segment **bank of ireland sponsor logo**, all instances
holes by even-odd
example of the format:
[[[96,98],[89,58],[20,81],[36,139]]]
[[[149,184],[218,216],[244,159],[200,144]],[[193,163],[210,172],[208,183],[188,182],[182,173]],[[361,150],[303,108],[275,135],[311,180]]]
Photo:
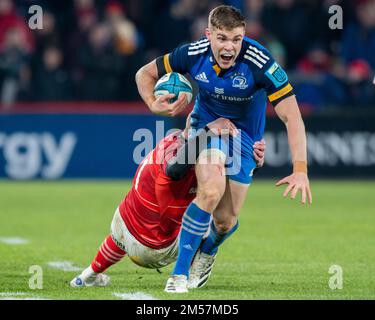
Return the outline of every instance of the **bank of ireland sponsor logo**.
[[[224,94],[224,88],[219,88],[215,87],[214,90],[216,94]]]

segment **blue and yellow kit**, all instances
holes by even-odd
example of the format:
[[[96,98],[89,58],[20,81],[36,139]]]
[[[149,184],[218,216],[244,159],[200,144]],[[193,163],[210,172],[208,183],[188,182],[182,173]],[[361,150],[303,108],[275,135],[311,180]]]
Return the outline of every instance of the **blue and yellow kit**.
[[[191,127],[197,129],[204,128],[208,123],[220,117],[226,118],[232,121],[241,132],[239,137],[230,139],[230,149],[234,149],[232,161],[236,162],[234,171],[228,171],[229,178],[240,183],[249,184],[252,179],[252,171],[256,165],[252,155],[252,146],[255,141],[261,140],[264,133],[267,98],[274,107],[284,99],[294,94],[286,73],[273,58],[267,49],[254,40],[245,37],[239,54],[234,65],[227,69],[221,69],[216,62],[207,38],[188,44],[183,45],[156,60],[159,76],[172,72],[184,74],[188,73],[197,83],[199,88],[191,118]],[[232,143],[235,139],[240,139],[238,144]],[[214,148],[214,142],[209,147]]]

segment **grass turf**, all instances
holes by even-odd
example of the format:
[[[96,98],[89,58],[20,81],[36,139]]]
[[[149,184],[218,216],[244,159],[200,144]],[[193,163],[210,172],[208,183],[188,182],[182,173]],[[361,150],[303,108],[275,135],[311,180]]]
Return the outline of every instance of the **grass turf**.
[[[375,299],[375,182],[353,181],[312,181],[314,204],[310,206],[302,206],[299,202],[281,198],[282,190],[274,187],[274,181],[255,181],[250,188],[249,194],[240,216],[240,228],[221,248],[210,280],[205,287],[182,295],[170,295],[163,292],[164,285],[173,266],[167,266],[160,274],[154,270],[140,268],[127,259],[110,268],[107,272],[111,277],[112,283],[108,288],[96,288],[70,289],[69,282],[78,272],[56,270],[46,265],[50,261],[70,261],[83,268],[90,263],[102,241],[109,232],[110,223],[116,207],[130,187],[129,181],[105,181],[17,182],[0,181],[0,237],[20,237],[28,239],[29,243],[21,245],[8,245],[0,242],[1,267],[0,272],[0,299],[9,293],[22,292],[28,297],[54,299],[117,299],[112,293],[130,293],[141,292],[159,299]],[[32,275],[28,272],[30,265],[40,265],[43,270],[43,290],[33,290],[29,289],[29,280]],[[329,267],[337,264],[343,268],[343,289],[331,290],[328,285],[330,276]]]

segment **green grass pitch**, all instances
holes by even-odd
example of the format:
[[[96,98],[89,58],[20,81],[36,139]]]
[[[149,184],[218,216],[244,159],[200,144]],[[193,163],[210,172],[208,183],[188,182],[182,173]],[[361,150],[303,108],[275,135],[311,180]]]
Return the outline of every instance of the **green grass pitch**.
[[[57,270],[47,265],[51,261],[70,261],[79,267],[86,267],[91,261],[105,236],[109,233],[110,222],[117,206],[130,186],[130,181],[115,181],[12,182],[0,181],[0,237],[20,237],[29,240],[27,244],[11,245],[0,242],[0,299],[18,293],[18,298],[27,297],[53,299],[118,299],[113,293],[143,293],[158,299],[375,299],[375,181],[311,181],[314,199],[313,206],[302,206],[299,202],[282,198],[283,189],[274,188],[275,181],[254,181],[250,189],[247,200],[240,215],[240,229],[221,247],[211,278],[205,287],[180,295],[170,295],[163,292],[164,285],[173,266],[167,266],[160,275],[157,271],[138,267],[126,258],[108,270],[112,283],[107,288],[93,288],[71,289],[68,283],[78,272]],[[343,272],[343,289],[329,289],[330,274],[328,269],[333,265],[339,265]],[[43,289],[29,289],[29,280],[32,275],[29,271],[31,265],[40,265],[43,271]]]

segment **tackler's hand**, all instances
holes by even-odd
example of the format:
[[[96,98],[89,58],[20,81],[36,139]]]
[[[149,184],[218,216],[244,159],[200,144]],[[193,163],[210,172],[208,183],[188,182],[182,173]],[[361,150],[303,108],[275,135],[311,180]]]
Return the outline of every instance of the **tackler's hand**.
[[[265,155],[266,144],[264,139],[255,142],[253,146],[253,155],[256,162],[258,168],[262,167],[264,165],[264,161]]]
[[[229,120],[225,118],[219,118],[207,124],[207,126],[210,130],[210,131],[216,135],[229,135],[227,134],[234,136],[234,137],[238,135],[238,131],[235,125]]]

